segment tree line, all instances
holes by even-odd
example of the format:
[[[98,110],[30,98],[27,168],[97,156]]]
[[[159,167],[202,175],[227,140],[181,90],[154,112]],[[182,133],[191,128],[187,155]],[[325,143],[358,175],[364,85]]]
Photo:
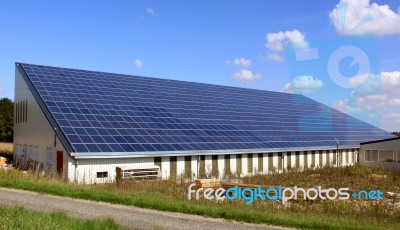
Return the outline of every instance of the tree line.
[[[13,142],[13,124],[14,108],[14,104],[12,100],[8,98],[3,98],[1,99],[0,100],[0,142]]]

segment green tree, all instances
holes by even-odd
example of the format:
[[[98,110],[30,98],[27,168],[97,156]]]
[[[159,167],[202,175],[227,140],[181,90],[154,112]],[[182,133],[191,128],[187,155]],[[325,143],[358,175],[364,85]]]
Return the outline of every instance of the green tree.
[[[13,123],[14,109],[14,105],[12,100],[8,98],[4,98],[0,99],[0,141],[5,142],[13,142]]]

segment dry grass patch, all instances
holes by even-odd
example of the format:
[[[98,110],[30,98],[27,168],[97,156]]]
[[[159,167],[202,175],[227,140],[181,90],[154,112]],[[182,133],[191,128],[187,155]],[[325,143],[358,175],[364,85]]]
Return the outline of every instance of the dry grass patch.
[[[209,201],[204,199],[196,200],[188,200],[187,191],[189,184],[186,180],[168,180],[123,182],[118,185],[114,183],[104,184],[82,185],[64,182],[54,175],[36,175],[32,173],[24,174],[16,170],[0,171],[0,186],[23,189],[50,194],[129,205],[152,209],[195,214],[210,217],[257,223],[263,223],[311,229],[400,229],[400,219],[399,198],[389,199],[385,196],[383,201],[355,200],[343,201],[338,200],[300,201],[291,201],[284,205],[276,201],[266,201],[256,200],[250,205],[246,205],[244,200]],[[315,170],[308,170],[301,172],[291,171],[283,174],[257,175],[250,177],[241,178],[245,184],[252,184],[272,186],[280,185],[289,187],[294,186],[308,188],[318,186],[338,188],[345,186],[354,189],[379,189],[385,192],[391,192],[400,193],[399,185],[400,175],[382,170],[355,166],[340,168],[326,168]]]

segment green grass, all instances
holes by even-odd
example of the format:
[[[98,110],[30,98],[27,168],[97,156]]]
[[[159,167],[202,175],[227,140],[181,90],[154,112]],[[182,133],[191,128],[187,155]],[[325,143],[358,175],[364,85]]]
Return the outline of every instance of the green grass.
[[[0,205],[0,229],[58,229],[58,230],[63,229],[96,229],[100,230],[107,229],[127,229],[116,224],[112,219],[98,220],[84,220],[72,218],[63,213],[58,212],[52,213],[44,213],[35,211],[31,211],[20,207],[9,207]]]
[[[263,223],[301,228],[316,229],[400,229],[400,209],[391,208],[390,203],[366,201],[303,201],[289,202],[286,207],[275,201],[257,201],[248,206],[242,201],[229,201],[215,202],[203,200],[187,200],[187,189],[189,184],[179,181],[166,180],[160,181],[127,182],[120,185],[113,184],[81,185],[66,183],[54,176],[37,176],[30,173],[25,175],[16,170],[0,171],[0,186],[12,188],[21,189],[62,196],[129,205],[165,211],[178,212],[253,223]],[[260,175],[244,178],[244,182],[265,185],[277,185],[290,186],[294,184],[305,187],[312,187],[316,185],[329,186],[337,188],[345,185],[354,189],[362,188],[366,189],[378,187],[384,191],[399,192],[400,175],[388,173],[378,169],[370,169],[356,166],[341,168],[326,168],[318,170],[299,172],[294,171],[282,174]],[[384,178],[376,179],[371,174],[386,175]],[[393,200],[393,204],[399,201]]]

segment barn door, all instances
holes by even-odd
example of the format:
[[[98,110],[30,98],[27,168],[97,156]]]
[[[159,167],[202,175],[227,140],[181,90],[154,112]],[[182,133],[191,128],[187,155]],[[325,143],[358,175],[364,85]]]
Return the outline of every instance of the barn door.
[[[57,151],[57,171],[60,175],[63,171],[63,151]]]

